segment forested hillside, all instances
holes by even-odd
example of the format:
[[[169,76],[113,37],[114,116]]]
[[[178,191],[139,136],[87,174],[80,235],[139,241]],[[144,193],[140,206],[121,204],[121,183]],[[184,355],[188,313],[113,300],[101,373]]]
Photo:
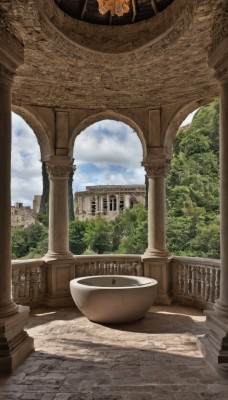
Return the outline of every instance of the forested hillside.
[[[207,106],[201,108],[195,115],[191,125],[187,128],[179,131],[175,140],[173,150],[173,157],[170,170],[167,179],[167,239],[168,249],[172,254],[213,258],[219,258],[219,235],[220,231],[219,222],[219,104],[217,99]],[[109,222],[101,218],[91,221],[84,222],[76,220],[70,222],[69,236],[70,240],[70,250],[75,254],[109,253],[132,254],[143,254],[147,246],[147,211],[142,205],[137,205],[120,216],[114,221]],[[16,228],[12,233],[12,240],[13,258],[19,258],[23,257],[30,258],[43,256],[47,249],[47,229],[42,225],[36,225],[26,228]],[[47,220],[46,215],[43,222]]]
[[[167,178],[167,238],[169,251],[176,255],[182,255],[197,256],[213,258],[220,258],[219,243],[220,228],[219,223],[219,105],[218,100],[214,100],[211,104],[200,109],[195,115],[191,125],[187,128],[179,131],[175,140],[173,150],[173,158],[171,164],[171,168]]]

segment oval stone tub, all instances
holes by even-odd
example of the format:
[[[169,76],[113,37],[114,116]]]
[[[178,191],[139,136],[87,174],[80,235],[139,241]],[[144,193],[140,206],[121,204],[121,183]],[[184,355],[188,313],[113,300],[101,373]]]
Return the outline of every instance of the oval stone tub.
[[[70,288],[71,294],[76,305],[83,314],[90,320],[95,322],[111,324],[112,323],[120,323],[136,321],[142,318],[149,309],[155,300],[157,280],[144,277],[117,275],[103,275],[101,276],[91,276],[78,278],[70,281]]]

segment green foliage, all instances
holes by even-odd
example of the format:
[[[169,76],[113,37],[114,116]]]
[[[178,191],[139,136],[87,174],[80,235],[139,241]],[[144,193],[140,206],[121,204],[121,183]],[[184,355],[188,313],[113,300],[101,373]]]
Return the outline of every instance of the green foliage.
[[[119,238],[119,244],[117,252],[121,254],[143,254],[147,247],[148,228],[148,224],[147,211],[143,205],[139,204],[130,209],[127,209],[123,216],[120,218],[118,230],[120,231]]]
[[[169,251],[177,255],[195,256],[219,258],[219,207],[219,105],[218,100],[214,100],[211,104],[201,108],[195,115],[192,123],[190,127],[179,132],[173,147],[174,153],[169,174],[167,178],[167,223],[167,239]]]
[[[86,230],[84,236],[84,241],[89,249],[99,254],[108,253],[112,251],[112,236],[113,228],[112,224],[103,218],[99,217],[95,219],[95,220],[87,222]]]
[[[76,220],[72,220],[74,221],[70,221],[69,228],[69,245],[70,251],[74,254],[79,254],[77,255],[83,254],[87,247],[87,245],[84,240],[84,236],[86,231],[87,226],[87,222]]]
[[[125,213],[117,218],[113,221],[107,221],[106,219],[99,217],[96,219],[88,221],[83,221],[75,220],[70,223],[70,250],[75,254],[101,254],[105,253],[136,254],[143,254],[147,246],[147,211],[143,205],[136,205],[131,209],[127,209]]]
[[[26,256],[28,258],[34,258],[43,256],[45,253],[47,248],[48,236],[47,229],[41,224],[34,224],[24,228],[14,228],[12,231],[12,259],[18,259]]]

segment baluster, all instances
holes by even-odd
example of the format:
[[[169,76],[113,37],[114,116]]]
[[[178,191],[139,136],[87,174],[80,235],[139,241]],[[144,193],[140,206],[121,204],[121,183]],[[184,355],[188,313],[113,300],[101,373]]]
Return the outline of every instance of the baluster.
[[[196,295],[196,269],[195,265],[192,265],[192,270],[191,285],[191,293],[192,297],[195,297]]]
[[[200,267],[201,283],[201,291],[200,293],[201,299],[205,299],[205,269],[202,267]]]
[[[19,270],[13,268],[12,275],[12,296],[14,301],[17,302],[18,302],[19,296],[19,290],[20,286],[19,277]]]
[[[197,264],[196,269],[196,290],[197,298],[200,298],[201,288],[201,277],[200,268]]]
[[[190,296],[191,296],[191,265],[189,265],[191,264],[187,265],[187,295]]]
[[[210,269],[209,267],[205,267],[205,300],[208,301],[210,296]]]
[[[177,266],[177,293],[181,293],[182,291],[182,276],[183,266],[179,263]]]
[[[214,300],[213,301],[214,294],[214,289],[213,285],[214,281],[214,275],[213,273],[214,271],[212,267],[210,267],[209,272],[209,295],[208,300],[211,304]]]
[[[216,269],[215,282],[215,299],[216,301],[219,297],[220,293],[220,270],[218,269]]]
[[[39,268],[36,268],[31,270],[31,274],[30,291],[30,297],[33,301],[37,299],[38,299],[39,295],[40,283],[40,273]]]
[[[187,273],[186,269],[187,271],[186,265],[184,265],[183,268],[183,294],[186,295],[187,291],[187,281],[186,277]]]
[[[116,262],[114,266],[114,275],[117,275],[118,273],[118,262]]]
[[[25,271],[25,298],[28,299],[29,299],[30,288],[31,272],[30,268],[26,268]]]
[[[25,296],[25,270],[24,268],[19,271],[19,279],[20,285],[19,298],[24,298]]]

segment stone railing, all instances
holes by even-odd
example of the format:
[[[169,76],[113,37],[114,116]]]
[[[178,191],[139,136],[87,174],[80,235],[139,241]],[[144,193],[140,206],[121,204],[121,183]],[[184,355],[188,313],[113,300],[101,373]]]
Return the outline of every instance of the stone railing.
[[[69,266],[66,262],[66,270],[63,275],[63,268],[61,264],[59,267],[59,261],[54,261],[49,264],[42,260],[16,260],[12,262],[12,275],[13,297],[15,302],[19,304],[25,304],[34,307],[42,304],[45,296],[48,276],[50,281],[48,287],[60,286],[60,292],[56,291],[55,296],[62,295],[70,298],[69,285],[69,280],[78,277],[94,275],[115,275],[144,276],[144,267],[141,259],[141,255],[113,255],[106,255],[74,256],[74,260],[70,260]],[[173,300],[183,305],[190,306],[201,309],[212,308],[214,302],[219,297],[220,279],[220,261],[207,259],[188,257],[173,257],[170,261],[168,266],[170,279],[170,295],[172,291]],[[55,282],[54,286],[52,284],[52,273],[47,275],[47,269],[53,272],[54,270]],[[152,278],[158,267],[156,263],[155,268],[151,267],[150,275]],[[60,270],[60,276],[57,282],[58,267]],[[60,303],[64,306],[65,303]]]
[[[141,259],[141,255],[117,255],[113,254],[111,255],[102,255],[80,256],[75,256],[75,277],[87,276],[94,275],[128,275],[143,276],[143,265]]]
[[[174,300],[184,305],[189,305],[196,308],[207,309],[211,309],[215,300],[219,298],[220,280],[220,260],[216,260],[190,257],[174,257],[171,262],[173,279],[172,283]]]
[[[44,296],[45,291],[46,279],[46,269],[44,261],[40,259],[35,259],[33,260],[18,260],[12,261],[12,294],[13,298],[16,303],[24,305],[28,305],[32,307],[42,304],[42,300]]]

